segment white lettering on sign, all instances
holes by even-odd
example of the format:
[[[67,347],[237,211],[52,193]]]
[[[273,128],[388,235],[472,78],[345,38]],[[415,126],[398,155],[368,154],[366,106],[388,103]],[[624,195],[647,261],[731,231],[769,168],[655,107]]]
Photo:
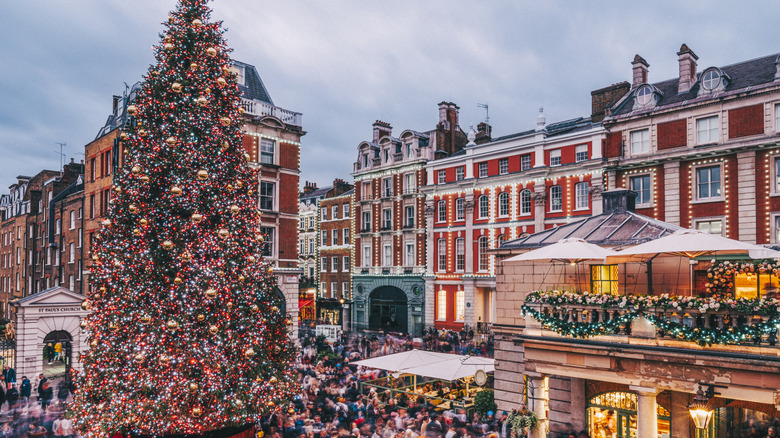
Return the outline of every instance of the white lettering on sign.
[[[38,313],[49,313],[70,312],[77,312],[82,311],[81,307],[58,307],[56,308],[40,308],[38,309]]]

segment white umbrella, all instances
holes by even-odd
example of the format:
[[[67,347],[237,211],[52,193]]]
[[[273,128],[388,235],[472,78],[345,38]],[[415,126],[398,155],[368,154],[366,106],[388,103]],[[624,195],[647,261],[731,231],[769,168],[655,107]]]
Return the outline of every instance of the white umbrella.
[[[431,364],[405,369],[404,372],[421,376],[451,381],[457,380],[462,378],[474,376],[478,369],[487,372],[491,372],[495,370],[495,360],[488,358],[470,358],[462,356],[454,356],[452,359],[437,363]]]
[[[449,360],[454,356],[458,357],[457,355],[419,350],[413,348],[413,350],[386,355],[354,362],[354,364],[383,370],[393,372],[405,371],[409,368],[433,364]]]
[[[508,258],[503,262],[528,261],[559,261],[572,264],[587,260],[603,260],[607,257],[619,254],[613,250],[589,243],[582,239],[578,238],[568,238],[560,240],[556,243],[536,249]]]
[[[639,261],[644,260],[651,256],[662,254],[676,255],[691,259],[705,255],[747,254],[751,259],[780,258],[780,252],[757,245],[751,244],[696,230],[684,229],[663,237],[619,251],[613,256],[622,261]]]

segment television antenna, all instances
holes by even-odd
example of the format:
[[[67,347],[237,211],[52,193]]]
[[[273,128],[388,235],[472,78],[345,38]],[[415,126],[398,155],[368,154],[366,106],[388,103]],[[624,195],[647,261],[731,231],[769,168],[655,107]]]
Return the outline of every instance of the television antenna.
[[[60,146],[60,148],[59,152],[55,151],[55,153],[58,153],[60,157],[60,165],[59,169],[62,177],[62,174],[64,165],[65,153],[64,155],[63,150],[66,145],[66,143],[62,142],[56,142],[54,143]]]
[[[490,105],[486,104],[477,103],[477,107],[479,107],[485,109],[485,123],[488,124],[489,124],[489,106]]]

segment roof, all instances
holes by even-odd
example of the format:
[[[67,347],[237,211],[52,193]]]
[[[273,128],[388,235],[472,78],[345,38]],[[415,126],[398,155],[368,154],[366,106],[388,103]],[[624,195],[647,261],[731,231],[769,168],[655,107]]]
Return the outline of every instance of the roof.
[[[661,94],[660,98],[655,107],[644,108],[635,112],[639,113],[651,111],[659,107],[680,104],[684,102],[714,100],[722,97],[726,93],[775,82],[775,75],[777,71],[776,62],[779,54],[774,54],[763,57],[745,61],[719,68],[730,78],[724,91],[698,96],[701,75],[709,66],[698,72],[696,82],[689,91],[678,94],[679,77],[652,84]],[[613,117],[632,113],[634,104],[633,89],[630,96],[616,106],[613,110]]]
[[[545,126],[545,131],[547,138],[559,135],[590,129],[594,126],[600,123],[593,123],[590,117],[579,117],[577,118],[551,123]],[[494,138],[493,137],[492,142],[500,141],[534,134],[539,131],[533,129],[532,129],[516,133]]]
[[[320,199],[324,197],[327,193],[327,192],[333,188],[333,186],[325,186],[327,187],[318,188],[307,194],[300,193],[299,200],[302,202],[308,200],[316,199]]]
[[[234,60],[233,62],[235,66],[243,67],[244,71],[244,84],[239,84],[239,88],[242,93],[242,97],[248,99],[261,101],[269,104],[274,105],[272,100],[255,66]]]
[[[612,247],[637,244],[668,235],[683,228],[678,226],[660,221],[629,211],[624,211],[593,216],[506,242],[499,249],[528,249],[537,248],[555,243],[564,238],[579,238],[596,245]]]

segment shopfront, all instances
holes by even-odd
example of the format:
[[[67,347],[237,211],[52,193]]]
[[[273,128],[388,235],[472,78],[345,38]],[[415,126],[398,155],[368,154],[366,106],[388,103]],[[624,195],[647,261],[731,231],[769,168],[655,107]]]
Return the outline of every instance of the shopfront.
[[[623,391],[614,391],[601,393],[589,398],[587,405],[587,421],[589,437],[594,438],[637,438],[637,417],[638,397],[635,393]],[[657,403],[658,438],[670,438],[671,415],[668,409]]]

